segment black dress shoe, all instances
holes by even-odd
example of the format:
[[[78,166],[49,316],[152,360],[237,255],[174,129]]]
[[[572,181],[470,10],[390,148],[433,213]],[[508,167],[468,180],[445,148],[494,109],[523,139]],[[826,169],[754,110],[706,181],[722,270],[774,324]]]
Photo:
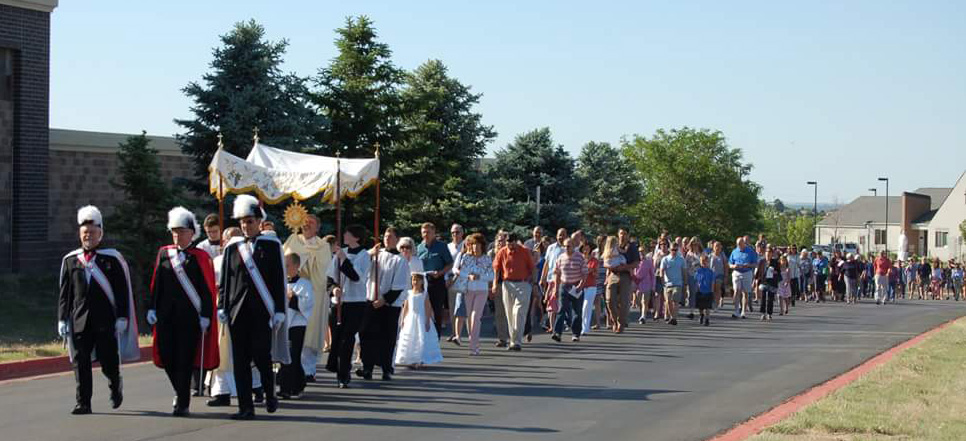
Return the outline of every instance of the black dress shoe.
[[[172,414],[172,416],[179,417],[186,417],[190,415],[190,414],[187,407],[174,407]]]
[[[90,406],[88,405],[77,404],[71,412],[71,414],[76,415],[82,415],[91,414],[92,410]]]
[[[339,382],[337,387],[340,389],[348,389],[349,387],[348,382]]]
[[[316,377],[312,375],[307,375],[305,378],[306,383],[315,383],[316,381]]]
[[[223,407],[230,406],[231,403],[229,394],[222,395],[217,395],[211,399],[206,402],[206,405],[212,407]]]
[[[233,420],[255,420],[255,415],[254,410],[250,409],[245,410],[240,410],[239,412],[232,415],[229,417]]]
[[[272,396],[268,396],[270,397],[266,397],[265,403],[266,407],[266,411],[269,413],[275,413],[278,408],[279,403],[278,398]]]
[[[372,372],[371,370],[367,370],[360,368],[355,371],[355,374],[359,377],[365,380],[372,380]]]
[[[264,402],[264,389],[262,388],[257,388],[252,390],[254,395],[253,400],[254,403],[259,404]]]
[[[116,409],[120,407],[123,401],[123,395],[122,388],[123,388],[120,378],[117,383],[116,387],[111,388],[111,393],[110,398],[112,409]]]
[[[391,381],[392,379],[391,375],[388,371],[384,371],[382,375],[382,381]]]

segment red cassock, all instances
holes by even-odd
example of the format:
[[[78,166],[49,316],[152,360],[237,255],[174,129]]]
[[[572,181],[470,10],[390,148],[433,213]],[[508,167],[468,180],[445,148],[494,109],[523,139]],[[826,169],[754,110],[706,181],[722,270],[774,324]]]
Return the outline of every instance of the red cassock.
[[[201,366],[201,344],[204,344],[204,358],[203,369],[216,369],[220,364],[218,340],[218,322],[216,314],[217,308],[217,291],[213,266],[210,256],[206,251],[192,247],[182,252],[192,255],[199,266],[204,279],[205,287],[195,287],[199,296],[210,295],[212,308],[209,327],[206,331],[203,342],[199,341],[199,346],[196,351],[194,364],[195,368]],[[155,284],[158,274],[158,268],[161,263],[161,259],[168,259],[168,250],[177,247],[174,245],[168,245],[161,248],[158,253],[150,287],[151,292],[154,292]],[[158,346],[156,328],[152,328],[153,346],[153,361],[156,366],[163,368]]]

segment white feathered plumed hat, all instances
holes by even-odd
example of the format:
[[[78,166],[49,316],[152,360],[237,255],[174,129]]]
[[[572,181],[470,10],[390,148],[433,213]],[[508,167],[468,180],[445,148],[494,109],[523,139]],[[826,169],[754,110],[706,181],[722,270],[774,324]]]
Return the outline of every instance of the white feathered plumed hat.
[[[255,197],[248,195],[239,195],[234,200],[232,216],[233,219],[240,219],[251,216],[262,219],[266,217],[265,213],[259,205],[259,201]]]
[[[192,212],[180,206],[178,206],[169,211],[168,216],[167,228],[170,230],[176,228],[187,228],[194,231],[193,239],[198,239],[200,236],[200,228],[195,216]]]
[[[103,218],[99,209],[92,205],[87,205],[79,209],[77,213],[77,223],[79,227],[87,223],[91,223],[103,229]]]

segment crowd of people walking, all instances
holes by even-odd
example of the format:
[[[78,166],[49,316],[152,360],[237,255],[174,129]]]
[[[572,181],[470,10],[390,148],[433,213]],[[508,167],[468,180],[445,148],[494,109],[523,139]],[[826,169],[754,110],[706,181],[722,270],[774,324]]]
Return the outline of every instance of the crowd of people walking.
[[[671,327],[697,319],[696,326],[710,326],[731,297],[730,316],[734,321],[754,317],[766,322],[791,313],[796,303],[836,301],[851,305],[872,297],[880,305],[903,298],[958,299],[963,295],[963,267],[955,262],[893,262],[884,251],[874,258],[836,252],[830,256],[794,246],[777,247],[764,238],[737,237],[733,244],[696,237],[673,237],[666,232],[653,239],[637,239],[625,228],[593,238],[560,228],[552,239],[536,226],[527,239],[500,229],[490,241],[481,233],[466,235],[463,226],[452,224],[447,242],[433,223],[421,224],[419,242],[390,227],[370,246],[363,245],[369,236],[361,226],[348,226],[341,237],[319,237],[319,219],[311,215],[283,244],[255,198],[243,195],[236,198],[232,216],[239,225],[221,230],[218,216],[210,215],[199,224],[192,213],[178,206],[168,214],[173,243],[160,248],[148,297],[146,322],[154,328],[155,365],[164,368],[175,392],[173,415],[187,417],[191,390],[210,392],[209,406],[229,406],[234,396],[239,409],[233,419],[253,419],[255,403],[264,402],[268,413],[276,412],[279,399],[298,399],[309,382],[320,381],[319,362],[336,377],[337,387],[348,388],[354,377],[369,382],[378,366],[383,381],[391,381],[399,366],[419,369],[444,361],[440,344],[467,345],[469,357],[485,355],[481,335],[484,315],[492,315],[497,348],[517,353],[541,334],[562,345],[566,334],[574,345],[593,332],[625,333],[636,308],[638,326],[662,322]],[[66,255],[61,272],[59,332],[70,345],[77,381],[75,414],[91,413],[91,357],[95,350],[110,384],[112,407],[119,407],[123,399],[119,362],[130,357],[126,342],[138,332],[128,268],[119,252],[100,247],[104,223],[97,208],[88,206],[77,212],[82,247]]]

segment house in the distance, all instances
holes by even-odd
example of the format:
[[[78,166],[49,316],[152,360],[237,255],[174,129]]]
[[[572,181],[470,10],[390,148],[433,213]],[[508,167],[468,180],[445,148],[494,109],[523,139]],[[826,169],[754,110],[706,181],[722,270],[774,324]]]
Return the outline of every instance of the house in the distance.
[[[963,236],[960,227],[966,218],[966,171],[959,178],[955,186],[938,209],[926,215],[914,226],[920,234],[917,239],[920,249],[925,249],[926,253],[918,253],[938,258],[944,261],[954,258],[959,261],[966,261],[966,240]],[[910,251],[912,251],[912,238],[910,238]]]
[[[935,214],[952,189],[948,188],[920,188],[912,192],[905,192],[898,196],[861,196],[836,210],[830,212],[816,225],[816,244],[851,243],[858,244],[861,252],[876,252],[887,249],[892,253],[898,253],[900,232],[905,232],[909,244],[907,248],[910,253],[919,254],[918,250],[923,248],[918,246],[919,234],[925,234],[926,228],[921,222],[928,222],[931,213]]]

